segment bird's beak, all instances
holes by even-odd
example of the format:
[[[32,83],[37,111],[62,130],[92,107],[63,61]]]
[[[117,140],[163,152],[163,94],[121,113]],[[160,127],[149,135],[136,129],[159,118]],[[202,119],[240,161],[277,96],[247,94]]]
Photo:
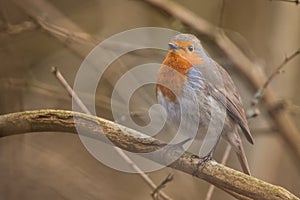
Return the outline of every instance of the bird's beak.
[[[176,45],[176,44],[169,42],[171,43],[168,43],[170,50],[176,50],[180,48]]]

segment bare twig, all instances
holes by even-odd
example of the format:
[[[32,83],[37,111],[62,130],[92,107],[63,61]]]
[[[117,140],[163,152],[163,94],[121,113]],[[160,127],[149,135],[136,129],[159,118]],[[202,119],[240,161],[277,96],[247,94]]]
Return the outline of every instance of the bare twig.
[[[102,133],[113,142],[116,146],[121,147],[125,150],[132,152],[152,152],[161,149],[165,144],[158,140],[150,137],[146,137],[143,134],[129,128],[123,127],[121,131],[119,124],[98,117],[70,111],[52,110],[37,110],[35,111],[28,111],[4,115],[0,115],[0,137],[31,132],[37,132],[52,131],[77,133],[75,126],[74,118],[76,118],[76,125],[86,130],[90,137],[97,136]],[[254,199],[275,200],[300,200],[300,199],[282,187],[276,186],[234,170],[229,168],[214,161],[208,161],[204,168],[199,169],[195,174],[196,166],[201,160],[191,153],[185,152],[173,163],[168,166],[189,174],[193,174],[197,177],[205,180],[226,191],[230,190],[238,195]],[[152,158],[148,158],[165,165],[165,160],[173,159],[174,154],[170,153],[162,153],[158,159]],[[146,156],[150,154],[142,154]]]
[[[171,182],[172,181],[174,177],[173,174],[168,174],[168,176],[157,186],[158,187],[154,189],[151,195],[153,198],[153,199],[157,199],[159,195],[159,191],[167,185],[167,183]]]
[[[65,40],[66,43],[72,43],[74,42],[79,43],[92,47],[97,45],[98,41],[90,36],[90,35],[84,32],[79,31],[79,30],[74,32],[74,31],[61,27],[55,24],[51,23],[45,19],[40,17],[38,17],[36,18],[37,22],[41,25],[41,27],[51,33],[57,37],[60,37]]]
[[[11,24],[7,24],[6,29],[5,28],[3,32],[0,33],[6,33],[12,35],[19,34],[25,31],[28,31],[33,30],[37,28],[37,24],[34,23],[30,21],[26,21],[19,24],[15,24],[13,25]]]
[[[221,0],[221,7],[219,19],[219,27],[222,27],[223,25],[223,20],[225,9],[225,5],[226,1],[225,3],[226,0]]]
[[[87,114],[91,114],[90,112],[80,99],[76,93],[75,93],[71,87],[67,82],[63,76],[60,72],[56,67],[51,67],[51,71],[59,81],[64,87],[67,91],[70,96],[73,97],[77,104],[82,110],[83,112]]]
[[[264,83],[267,77],[262,71],[260,66],[247,57],[225,34],[216,27],[189,10],[173,1],[167,0],[144,0],[144,1],[161,9],[180,20],[194,29],[194,30],[210,39],[212,43],[216,45],[223,54],[232,62],[234,67],[247,78],[254,88],[258,90]],[[283,110],[275,115],[269,113],[277,127],[278,131],[287,144],[291,149],[299,162],[300,160],[300,134],[287,111]],[[272,107],[277,101],[276,95],[272,89],[268,87],[265,90],[263,98],[266,105],[266,107]]]
[[[271,1],[279,1],[291,3],[296,3],[294,4],[299,5],[300,1],[298,0],[268,0]]]
[[[263,85],[255,94],[251,103],[252,103],[252,106],[256,106],[262,98],[264,94],[265,89],[268,87],[271,82],[275,77],[276,75],[280,74],[281,70],[285,67],[288,62],[292,60],[297,56],[300,54],[300,49],[299,49],[292,54],[284,59],[284,61],[277,67],[274,70],[268,78]]]
[[[223,155],[221,162],[222,165],[225,165],[229,157],[231,149],[231,145],[227,144],[227,146]],[[210,200],[212,197],[215,187],[215,186],[211,184],[209,187],[205,200]]]
[[[86,107],[78,96],[67,82],[63,76],[60,72],[56,67],[51,67],[51,72],[54,73],[54,74],[59,81],[64,87],[67,91],[70,96],[73,97],[76,102],[81,109],[87,114],[91,115],[91,114],[87,107]],[[114,147],[114,148],[119,155],[136,171],[151,188],[155,190],[158,186],[157,187],[153,181],[152,181],[150,177],[145,174],[119,147]],[[163,192],[159,190],[157,190],[157,196],[161,197],[166,200],[171,200],[171,198]]]

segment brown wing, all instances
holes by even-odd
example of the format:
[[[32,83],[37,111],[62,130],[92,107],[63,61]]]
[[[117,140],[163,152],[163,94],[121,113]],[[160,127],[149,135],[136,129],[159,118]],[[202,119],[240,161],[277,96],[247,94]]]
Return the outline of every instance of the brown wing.
[[[239,125],[248,141],[252,144],[254,143],[254,142],[247,123],[247,119],[244,111],[242,103],[241,98],[234,84],[234,83],[229,75],[219,64],[215,62],[216,65],[218,70],[221,75],[222,79],[223,79],[224,87],[219,88],[213,85],[209,86],[209,90],[211,94],[211,96],[217,100],[225,106],[230,117],[239,124]]]

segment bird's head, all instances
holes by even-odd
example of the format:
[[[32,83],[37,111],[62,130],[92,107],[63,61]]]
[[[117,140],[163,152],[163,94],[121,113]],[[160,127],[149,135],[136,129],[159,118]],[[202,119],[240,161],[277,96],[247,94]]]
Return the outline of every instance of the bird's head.
[[[176,101],[176,96],[180,96],[183,92],[184,83],[188,80],[187,76],[190,72],[191,67],[203,64],[206,57],[205,54],[201,54],[202,51],[204,51],[199,40],[193,35],[189,34],[178,34],[171,39],[169,43],[169,51],[158,72],[157,87],[157,91],[161,91],[164,96],[171,101]]]
[[[193,66],[201,64],[203,64],[203,59],[201,55],[202,55],[203,48],[199,40],[194,35],[190,34],[179,34],[175,36],[174,36],[168,44],[169,46],[169,52],[171,55],[178,56],[186,60]]]

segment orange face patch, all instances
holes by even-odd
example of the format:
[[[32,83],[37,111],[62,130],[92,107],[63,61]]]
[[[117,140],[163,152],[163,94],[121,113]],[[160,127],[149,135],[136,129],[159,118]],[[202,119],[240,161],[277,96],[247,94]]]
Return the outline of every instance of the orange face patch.
[[[188,47],[191,46],[194,48],[194,44],[188,41],[182,40],[175,40],[171,42],[175,44],[181,49],[177,49],[171,50],[170,51],[182,57],[188,61],[191,65],[191,66],[195,66],[198,65],[203,64],[203,61],[201,57],[196,52],[192,51],[192,52],[188,50]]]

